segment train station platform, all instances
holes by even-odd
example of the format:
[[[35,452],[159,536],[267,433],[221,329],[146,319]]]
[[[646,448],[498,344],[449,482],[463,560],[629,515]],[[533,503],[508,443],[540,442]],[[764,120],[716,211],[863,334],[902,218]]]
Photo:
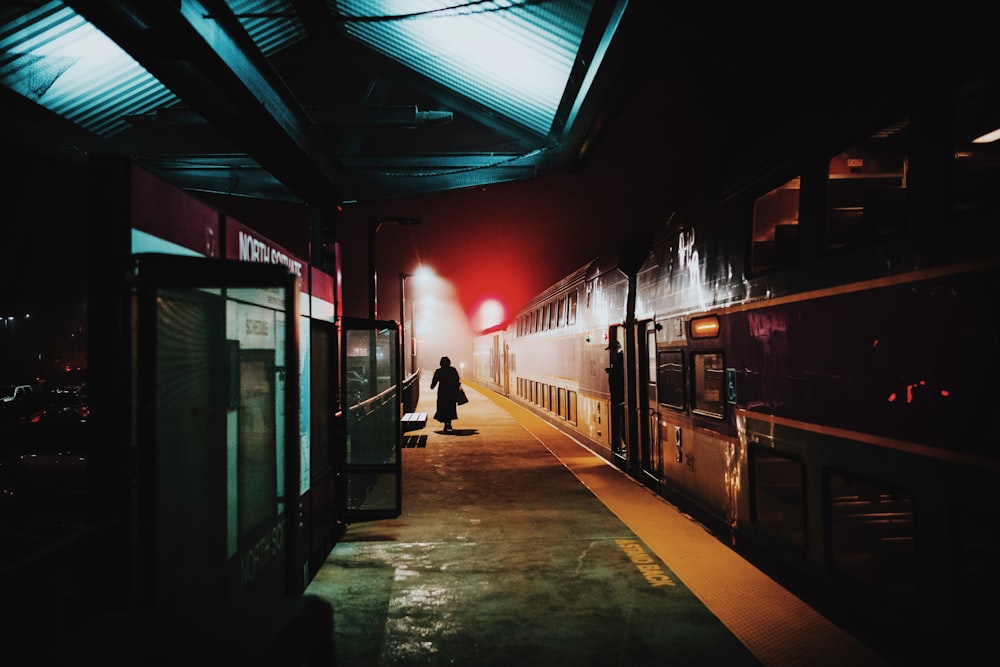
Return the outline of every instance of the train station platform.
[[[454,432],[447,433],[432,418],[436,396],[425,371],[417,410],[429,413],[425,428],[408,433],[402,453],[402,513],[398,518],[350,524],[305,592],[328,601],[333,607],[336,664],[357,667],[456,665],[499,666],[519,665],[669,665],[863,666],[888,664],[875,653],[733,552],[689,517],[563,433],[506,398],[464,381],[470,402],[459,408]]]

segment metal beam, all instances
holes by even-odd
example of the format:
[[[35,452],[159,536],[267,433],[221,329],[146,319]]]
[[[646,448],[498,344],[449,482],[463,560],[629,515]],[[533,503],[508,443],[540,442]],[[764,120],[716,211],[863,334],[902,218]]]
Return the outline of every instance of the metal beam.
[[[338,164],[317,127],[278,76],[223,0],[131,0],[126,2],[94,0],[66,0],[68,4],[120,46],[181,99],[303,201],[316,204],[336,204],[342,199],[336,179]]]

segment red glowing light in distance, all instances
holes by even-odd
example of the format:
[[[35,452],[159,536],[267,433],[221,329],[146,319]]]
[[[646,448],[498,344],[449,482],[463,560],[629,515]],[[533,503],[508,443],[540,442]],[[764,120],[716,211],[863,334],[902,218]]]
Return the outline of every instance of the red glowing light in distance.
[[[477,306],[471,319],[471,325],[474,331],[479,332],[485,332],[495,328],[503,324],[506,318],[506,310],[503,304],[498,300],[494,298],[486,298]]]

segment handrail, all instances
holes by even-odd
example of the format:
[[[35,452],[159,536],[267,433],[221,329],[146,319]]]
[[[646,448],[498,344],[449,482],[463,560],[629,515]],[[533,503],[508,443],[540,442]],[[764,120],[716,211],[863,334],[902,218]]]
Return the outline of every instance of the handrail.
[[[383,408],[386,404],[395,398],[397,389],[396,385],[392,385],[378,394],[350,407],[348,410],[356,416],[367,416],[376,412]]]

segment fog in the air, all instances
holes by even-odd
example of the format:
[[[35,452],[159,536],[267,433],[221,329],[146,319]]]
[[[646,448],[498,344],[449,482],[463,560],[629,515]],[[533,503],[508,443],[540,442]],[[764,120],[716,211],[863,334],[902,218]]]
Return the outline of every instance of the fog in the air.
[[[465,313],[459,302],[455,286],[450,282],[430,272],[422,272],[407,280],[405,296],[411,302],[405,307],[409,313],[412,307],[418,366],[429,372],[438,367],[441,356],[449,356],[453,366],[464,376],[466,371],[471,370],[473,333]]]

